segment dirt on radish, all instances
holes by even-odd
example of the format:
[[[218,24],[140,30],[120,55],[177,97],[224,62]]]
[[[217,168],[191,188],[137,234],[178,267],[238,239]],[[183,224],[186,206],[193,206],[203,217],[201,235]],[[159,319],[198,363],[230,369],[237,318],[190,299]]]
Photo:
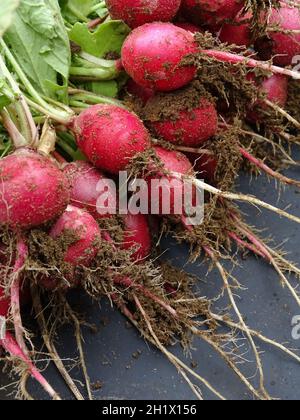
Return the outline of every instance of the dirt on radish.
[[[300,364],[297,352],[251,328],[240,308],[239,294],[250,301],[253,297],[242,287],[247,285],[248,275],[236,279],[228,265],[242,264],[235,251],[247,252],[271,267],[295,305],[300,306],[300,295],[291,274],[300,279],[300,269],[255,227],[256,222],[246,218],[240,203],[267,210],[272,214],[299,224],[300,219],[293,209],[282,209],[279,202],[271,204],[257,197],[238,192],[242,172],[257,176],[263,173],[281,186],[299,188],[300,181],[288,177],[281,169],[291,166],[297,169],[299,163],[294,157],[293,149],[299,146],[300,119],[299,106],[299,71],[291,66],[299,52],[300,11],[298,2],[241,0],[207,1],[184,0],[80,2],[39,2],[34,12],[25,1],[21,0],[19,8],[0,8],[8,27],[0,25],[0,180],[0,315],[8,328],[0,343],[11,373],[19,374],[17,398],[35,399],[26,389],[29,375],[38,382],[51,399],[59,400],[60,396],[35,367],[40,351],[33,345],[32,334],[42,337],[47,362],[52,362],[76,400],[95,399],[81,329],[86,325],[84,302],[76,309],[69,299],[71,290],[88,297],[98,305],[105,300],[120,311],[146,341],[163,354],[181,376],[196,399],[203,399],[199,385],[221,400],[228,398],[213,386],[214,380],[201,377],[200,368],[184,359],[194,348],[194,338],[200,339],[229,366],[251,396],[258,400],[273,399],[265,377],[269,374],[258,345],[258,339]],[[172,246],[186,244],[189,250],[187,262],[207,264],[207,279],[193,277],[162,257],[164,236],[172,237]],[[58,352],[61,327],[73,327],[78,357],[76,362],[82,373],[83,386],[73,379],[65,361]],[[201,223],[193,224],[184,203],[186,185],[190,187],[192,208],[200,189],[204,218]],[[204,297],[201,280],[209,280],[212,267],[218,273],[221,286],[213,285],[215,294],[211,299]],[[240,364],[250,357],[257,375],[249,380]],[[38,324],[34,332],[24,325],[24,314],[30,312]],[[180,357],[171,348],[179,343],[185,352]],[[247,353],[238,344],[241,336],[249,348]],[[39,35],[39,48],[27,49]],[[217,309],[221,297],[227,300],[228,306]],[[170,206],[163,206],[167,196]]]

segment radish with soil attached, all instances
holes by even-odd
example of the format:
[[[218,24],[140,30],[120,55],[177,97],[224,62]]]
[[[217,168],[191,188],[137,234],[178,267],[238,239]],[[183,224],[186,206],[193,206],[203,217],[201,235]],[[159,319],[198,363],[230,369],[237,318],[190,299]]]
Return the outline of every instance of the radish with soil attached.
[[[174,18],[178,11],[182,0],[110,0],[106,0],[106,4],[112,18],[113,19],[122,20],[126,22],[131,28],[135,28],[144,24],[157,21],[166,22],[170,21]]]
[[[196,68],[193,63],[192,56],[202,54],[222,62],[233,64],[240,64],[250,68],[257,68],[271,72],[274,74],[281,74],[300,79],[300,73],[296,71],[271,65],[269,62],[263,62],[234,53],[229,52],[216,49],[205,49],[205,46],[197,45],[193,34],[170,23],[151,23],[142,26],[136,29],[128,36],[123,45],[122,52],[122,62],[126,71],[138,85],[158,91],[172,91],[185,86],[191,82],[196,75]]]
[[[274,75],[264,80],[258,88],[265,96],[266,100],[272,103],[282,109],[284,108],[287,102],[288,96],[288,77],[281,75]],[[263,109],[268,110],[269,108],[268,104],[263,100],[258,100],[254,105],[252,110],[247,113],[247,119],[251,122],[263,122],[264,116],[259,114],[259,112],[255,108],[259,107]],[[249,73],[248,78],[255,83],[255,76]]]
[[[117,206],[116,195],[116,191],[109,184],[105,176],[96,168],[88,162],[80,161],[75,161],[65,166],[63,170],[71,185],[71,204],[79,208],[84,209],[90,213],[96,220],[105,217],[109,217],[116,213]],[[104,201],[105,207],[103,208],[99,208],[99,197],[104,193],[106,198]]]
[[[246,14],[240,14],[235,18],[233,23],[226,23],[223,25],[219,35],[219,39],[224,43],[227,43],[231,45],[243,46],[250,47],[252,43],[251,34],[250,24],[250,19],[252,19],[252,13],[248,13]]]
[[[262,15],[262,20],[268,20],[268,28],[274,28],[267,31],[267,36],[256,41],[255,47],[263,60],[268,60],[272,58],[275,64],[282,66],[288,66],[292,64],[294,59],[300,54],[300,14],[299,5],[296,1],[294,7],[282,2],[281,4],[282,8],[276,9],[274,8]],[[294,63],[297,64],[298,60]]]
[[[26,229],[38,226],[50,221],[62,213],[68,204],[69,200],[69,191],[67,179],[55,163],[48,158],[32,150],[23,148],[18,150],[10,156],[0,160],[0,173],[1,189],[0,212],[0,225],[7,226],[14,229]]]
[[[157,166],[154,162],[149,164],[149,170],[155,173],[147,178],[148,188],[146,194],[148,194],[149,202],[149,208],[153,214],[153,208],[155,208],[154,214],[162,215],[169,215],[174,216],[183,215],[184,193],[184,185],[182,180],[171,175],[175,173],[184,176],[193,175],[193,169],[191,164],[187,157],[181,153],[165,149],[161,147],[155,147],[154,149],[156,157],[159,160]]]
[[[153,89],[159,91],[171,91],[187,85],[196,76],[196,70],[194,66],[188,65],[184,65],[183,60],[189,55],[197,52],[197,47],[194,41],[193,34],[170,23],[151,23],[142,26],[134,30],[127,38],[124,43],[122,50],[122,62],[125,69],[135,82],[144,87]]]
[[[52,228],[50,232],[50,235],[54,240],[62,235],[69,233],[74,234],[75,238],[74,242],[68,248],[65,254],[64,260],[72,265],[77,266],[83,265],[84,266],[88,266],[96,255],[98,247],[97,249],[96,241],[101,237],[100,229],[93,217],[86,211],[69,205],[65,211]]]
[[[125,171],[132,158],[150,147],[150,136],[143,124],[136,115],[122,108],[111,105],[95,105],[82,112],[74,121],[73,130],[76,136],[78,147],[96,167],[113,174],[117,174],[121,171]]]
[[[58,239],[63,237],[63,235],[71,235],[72,239],[70,244],[68,245],[64,255],[64,262],[74,267],[74,271],[70,270],[66,279],[70,284],[66,284],[66,288],[73,287],[78,285],[78,279],[76,278],[75,269],[77,267],[81,266],[88,267],[97,254],[99,246],[98,242],[101,238],[101,234],[100,229],[95,219],[85,210],[69,205],[65,211],[53,226],[49,234],[52,239]],[[57,279],[45,276],[41,276],[39,280],[41,285],[48,290],[55,290],[59,284]]]
[[[213,98],[202,89],[200,91],[191,86],[182,90],[162,95],[158,95],[148,101],[144,109],[145,119],[156,135],[160,138],[174,144],[178,144],[189,147],[195,147],[199,146],[216,134],[217,130],[218,118],[216,109]]]
[[[133,261],[137,262],[145,260],[150,254],[151,250],[151,238],[149,226],[147,218],[148,217],[141,214],[133,215],[134,214],[129,214],[125,216],[124,221],[125,226],[123,242],[121,246],[125,250],[136,249],[136,250],[131,257]]]

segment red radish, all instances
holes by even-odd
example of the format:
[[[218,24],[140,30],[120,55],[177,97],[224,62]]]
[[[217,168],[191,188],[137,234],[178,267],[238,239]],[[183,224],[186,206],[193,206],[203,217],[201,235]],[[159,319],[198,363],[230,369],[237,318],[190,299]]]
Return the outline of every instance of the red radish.
[[[132,79],[130,79],[127,84],[126,87],[127,92],[134,97],[136,97],[141,100],[143,105],[145,105],[151,97],[152,98],[155,94],[155,93],[152,89],[146,88],[143,87],[139,85]]]
[[[242,9],[244,3],[240,0],[182,0],[182,8],[183,12],[187,19],[197,23],[198,24],[214,28],[219,25],[223,23],[225,20],[234,18],[238,12]]]
[[[69,201],[69,191],[67,179],[55,163],[48,158],[28,149],[19,149],[13,154],[0,160],[1,199],[0,202],[0,225],[8,226],[11,228],[21,228],[26,229],[41,225],[53,219],[63,212]]]
[[[136,252],[132,256],[132,261],[138,261],[145,260],[149,255],[151,251],[151,238],[149,226],[148,221],[146,216],[141,214],[133,215],[134,214],[129,214],[124,217],[125,229],[125,235],[123,240],[122,249],[129,250],[133,248],[137,248]]]
[[[175,24],[176,26],[181,28],[194,34],[198,33],[202,33],[203,31],[202,29],[195,25],[189,22],[176,22]]]
[[[143,124],[136,115],[124,109],[114,105],[95,105],[82,112],[75,120],[73,125],[73,129],[76,136],[78,147],[96,167],[113,174],[117,174],[121,171],[125,171],[131,159],[140,153],[150,148],[150,136]]]
[[[174,177],[165,175],[154,167],[153,165],[149,165],[151,170],[157,170],[157,175],[152,176],[147,179],[148,185],[148,194],[150,202],[149,208],[153,211],[153,205],[157,206],[158,214],[161,215],[167,214],[162,204],[166,202],[168,214],[173,215],[182,214],[182,208],[178,208],[178,202],[182,201],[184,192],[183,181]],[[185,175],[193,175],[193,169],[191,164],[187,157],[181,153],[164,149],[160,147],[155,147],[155,152],[157,157],[162,165],[163,171]],[[158,199],[158,202],[152,203],[153,195]],[[159,180],[160,185],[153,185]]]
[[[145,112],[147,119],[147,109],[150,109],[149,118],[149,123],[156,135],[164,140],[174,144],[179,144],[188,147],[198,147],[211,137],[215,135],[217,131],[218,119],[217,111],[212,99],[204,97],[193,98],[194,103],[190,105],[185,99],[189,93],[189,90],[185,90],[180,93],[176,93],[175,97],[172,93],[167,96],[150,99],[146,105]],[[151,108],[159,110],[158,115],[155,111],[152,119]],[[174,112],[170,107],[173,101],[174,96]]]
[[[81,161],[76,161],[65,166],[63,170],[69,180],[71,187],[71,204],[79,208],[84,209],[90,213],[96,220],[104,217],[110,217],[110,215],[115,214],[117,208],[116,197],[116,191],[110,190],[105,176],[97,169],[87,162]],[[107,198],[104,209],[99,209],[97,204],[99,197],[104,193]]]
[[[112,18],[125,21],[131,28],[135,28],[147,23],[159,21],[164,22],[168,22],[172,20],[178,12],[181,2],[181,0],[106,0],[106,4]]]
[[[288,77],[281,75],[274,75],[262,82],[261,86],[259,88],[261,92],[265,93],[267,99],[282,108],[284,108],[286,104],[288,97]],[[257,111],[254,109],[247,114],[247,119],[252,122],[259,122],[262,118]],[[266,105],[263,101],[259,100],[253,107],[259,106],[264,109],[268,109],[268,105]],[[253,77],[250,72],[249,77]]]
[[[123,65],[127,73],[132,77],[135,82],[144,87],[153,89],[159,91],[170,91],[175,90],[188,84],[196,76],[196,70],[194,66],[183,64],[183,60],[189,55],[197,52],[197,47],[194,41],[193,34],[170,23],[150,23],[142,26],[134,30],[127,38],[124,43],[122,50],[122,59]]]
[[[272,8],[270,15],[268,10],[268,15],[264,14],[261,19],[267,19],[269,27],[273,26],[279,28],[278,31],[269,31],[267,37],[260,39],[256,42],[255,47],[263,60],[268,60],[274,57],[274,63],[281,66],[288,66],[292,64],[294,57],[300,55],[300,11],[296,4],[296,7],[288,6],[283,1],[281,9]],[[295,31],[298,33],[286,33],[289,31]]]
[[[74,234],[76,238],[74,243],[69,246],[65,254],[64,261],[74,266],[84,265],[85,266],[89,266],[94,257],[96,256],[98,248],[96,241],[101,237],[100,229],[94,218],[86,211],[69,205],[65,211],[52,228],[49,235],[54,239],[58,238],[66,233],[70,233]]]
[[[252,17],[252,13],[248,13],[246,14],[240,14],[235,18],[233,23],[224,24],[221,30],[219,35],[219,39],[224,43],[233,44],[239,46],[243,46],[250,47],[252,43],[251,34],[250,23],[249,21]]]

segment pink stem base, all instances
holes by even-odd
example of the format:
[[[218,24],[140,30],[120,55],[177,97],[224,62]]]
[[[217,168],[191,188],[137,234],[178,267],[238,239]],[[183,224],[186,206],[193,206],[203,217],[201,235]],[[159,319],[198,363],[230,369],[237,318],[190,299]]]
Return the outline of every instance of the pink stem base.
[[[58,395],[47,381],[41,374],[33,364],[27,355],[24,354],[24,353],[10,333],[6,332],[5,340],[0,340],[0,344],[11,357],[16,357],[22,361],[26,364],[31,375],[44,389],[51,398],[56,400],[60,399]]]
[[[14,325],[17,343],[25,354],[29,354],[24,339],[24,330],[22,324],[20,304],[20,290],[21,286],[20,271],[24,267],[25,263],[28,253],[28,248],[23,239],[19,238],[17,245],[17,255],[13,272],[13,279],[10,292],[11,294],[11,309]]]

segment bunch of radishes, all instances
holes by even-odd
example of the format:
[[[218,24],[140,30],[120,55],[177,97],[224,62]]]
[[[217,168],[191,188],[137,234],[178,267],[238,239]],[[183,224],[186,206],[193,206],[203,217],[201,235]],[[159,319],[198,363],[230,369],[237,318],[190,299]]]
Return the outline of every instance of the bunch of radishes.
[[[284,108],[287,98],[287,76],[293,75],[299,78],[299,74],[287,68],[300,52],[300,8],[283,1],[280,8],[268,8],[260,13],[261,22],[269,20],[264,37],[253,39],[251,10],[244,11],[244,1],[170,0],[106,0],[112,18],[124,20],[133,30],[124,43],[122,50],[122,66],[131,79],[127,89],[141,100],[145,109],[158,109],[154,116],[143,121],[131,111],[116,105],[106,104],[90,106],[78,116],[69,112],[69,119],[57,118],[59,124],[58,131],[62,130],[61,124],[74,135],[78,147],[89,162],[76,161],[68,164],[59,164],[50,153],[54,150],[55,137],[51,128],[46,142],[47,135],[30,143],[19,133],[10,112],[2,112],[2,119],[17,149],[10,155],[0,160],[1,197],[0,204],[0,224],[2,229],[13,232],[17,244],[12,259],[13,271],[8,279],[0,279],[0,316],[11,316],[17,343],[8,332],[0,343],[7,352],[25,362],[30,372],[44,387],[52,397],[58,397],[32,365],[25,340],[20,311],[20,298],[22,275],[29,254],[27,237],[31,229],[43,227],[53,242],[71,233],[74,238],[65,247],[63,259],[70,269],[62,284],[64,290],[80,284],[76,269],[91,267],[104,242],[116,249],[129,250],[134,264],[139,264],[151,255],[151,237],[147,216],[129,214],[123,218],[123,240],[116,245],[109,233],[100,227],[101,221],[113,217],[109,209],[117,208],[115,191],[101,188],[101,182],[108,176],[112,177],[123,171],[132,172],[136,160],[141,159],[144,163],[142,171],[149,186],[154,178],[179,181],[169,188],[171,215],[175,215],[176,196],[183,193],[182,177],[195,177],[194,169],[212,179],[219,163],[214,155],[202,153],[194,159],[198,149],[213,140],[221,126],[215,99],[210,93],[197,90],[194,97],[192,83],[195,78],[201,81],[201,70],[195,65],[198,54],[235,66],[241,64],[254,71],[245,77],[253,83],[253,89],[258,91],[257,101],[249,106],[247,118],[250,122],[259,122],[262,118],[256,107],[276,106]],[[254,46],[258,57],[264,60],[273,58],[277,67],[244,54],[239,54],[239,50],[211,49],[199,45],[194,33],[209,30],[226,43],[247,47]],[[61,285],[50,272],[37,278],[41,287],[53,292]],[[127,287],[132,286],[131,279],[115,277],[115,284]],[[98,203],[99,195],[105,193],[109,206],[101,209]],[[265,70],[271,74],[258,82],[255,69]],[[34,122],[22,101],[29,128],[34,132]],[[154,136],[171,145],[167,150],[152,142]],[[173,113],[160,104],[172,104],[177,103]],[[164,304],[142,287],[142,292],[157,302]],[[186,148],[187,156],[173,149],[179,148]],[[178,23],[169,23],[180,15]],[[55,113],[45,115],[55,120]],[[3,254],[10,254],[9,246]],[[185,223],[185,213],[180,220]],[[159,213],[164,215],[160,204]]]

